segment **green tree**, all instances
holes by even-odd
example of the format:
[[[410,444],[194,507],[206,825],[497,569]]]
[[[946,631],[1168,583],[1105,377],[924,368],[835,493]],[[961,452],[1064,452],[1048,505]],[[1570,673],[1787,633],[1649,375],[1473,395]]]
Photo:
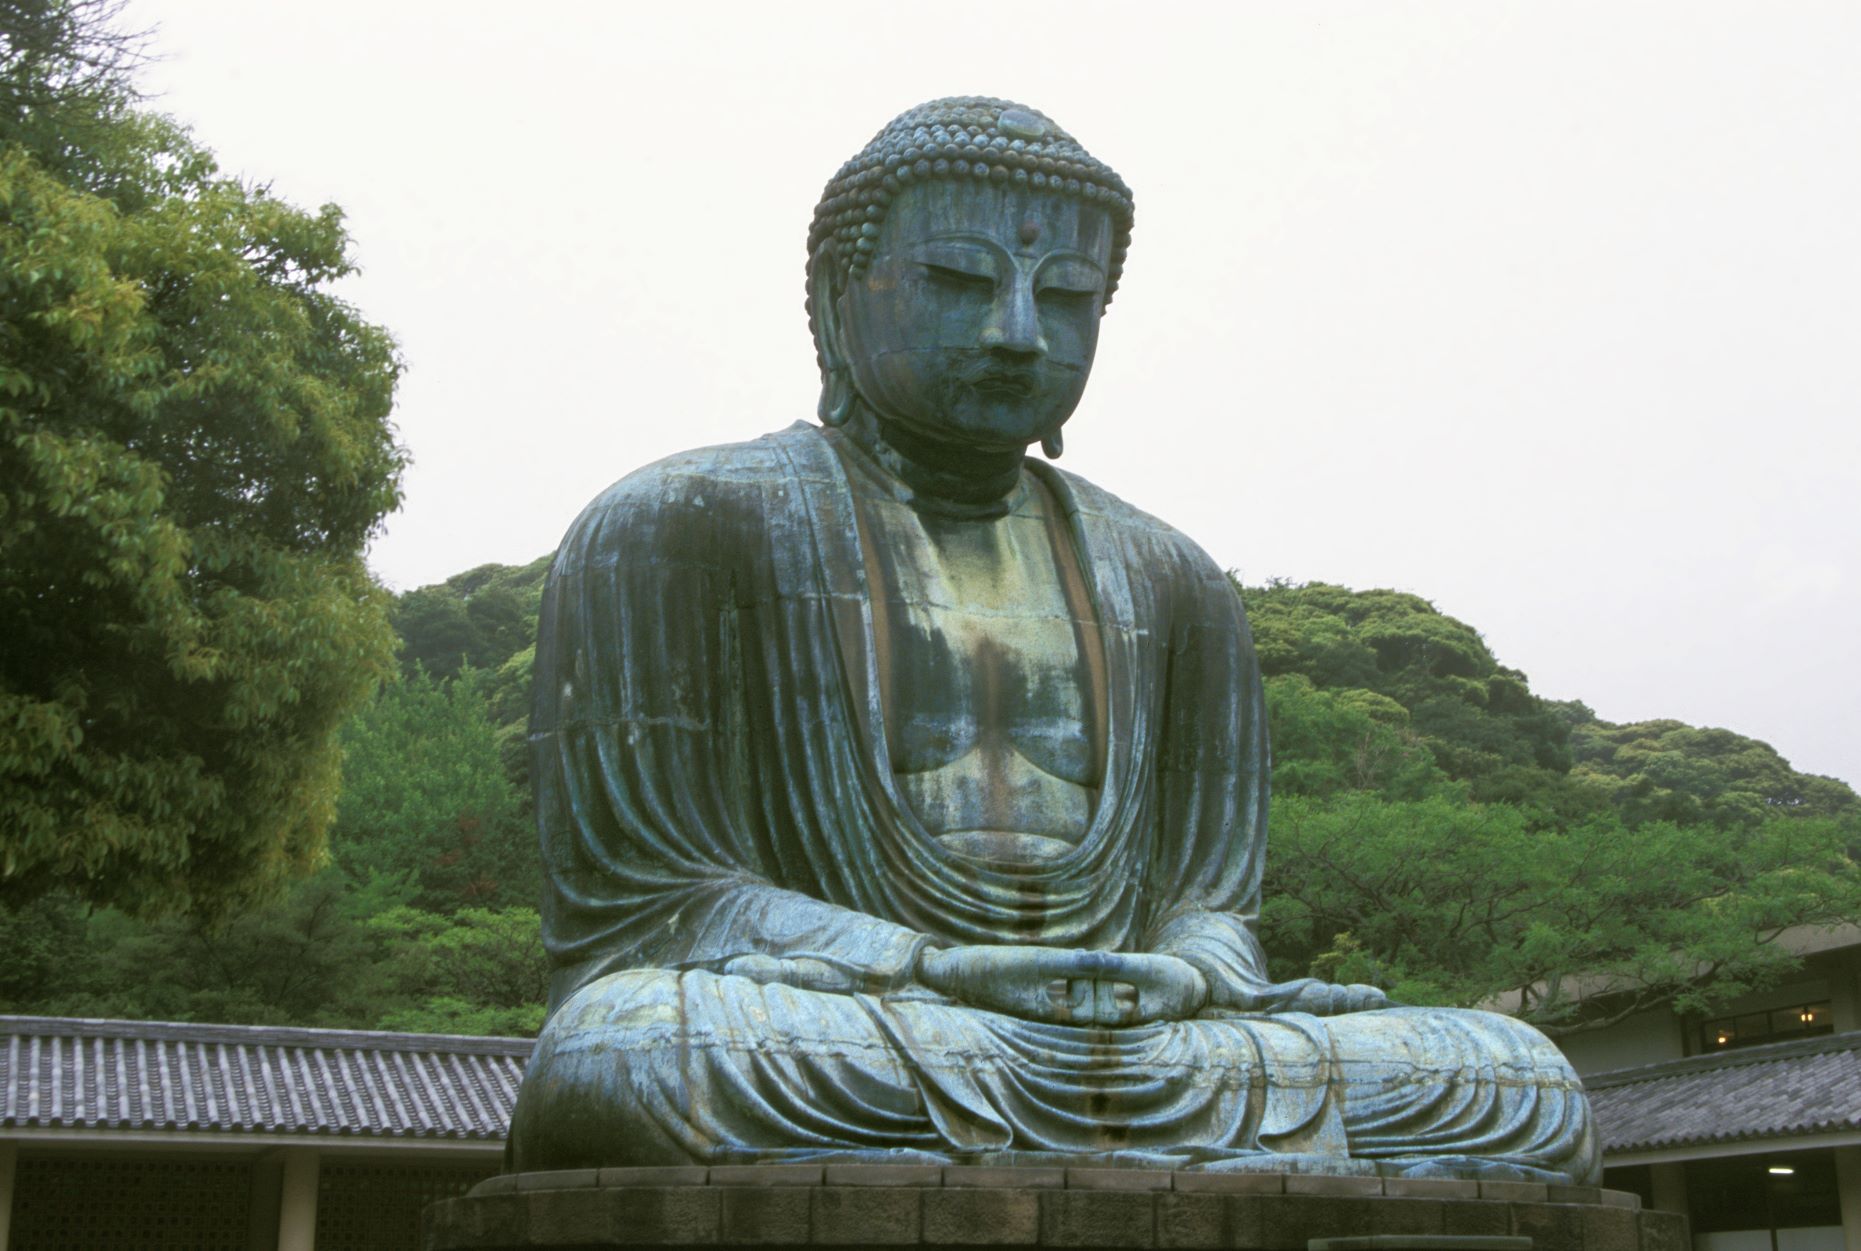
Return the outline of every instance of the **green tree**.
[[[67,896],[55,893],[28,900],[15,909],[0,905],[0,951],[6,954],[0,961],[0,1012],[37,1010],[33,1007],[47,1002],[61,990],[74,969],[86,963],[85,926],[82,911]]]
[[[1777,815],[1833,817],[1861,811],[1861,802],[1847,785],[1835,779],[1799,773],[1769,745],[1724,729],[1702,729],[1669,719],[1621,725],[1600,722],[1582,708],[1573,714],[1572,742],[1578,775],[1609,794],[1619,810],[1632,821],[1659,820],[1720,825],[1751,825]]]
[[[402,990],[396,1006],[382,1014],[379,1027],[414,1032],[535,1035],[543,1024],[549,965],[541,942],[540,915],[532,908],[508,908],[499,910],[463,909],[449,918],[405,908],[385,913],[371,922],[376,931],[390,939],[397,954],[394,966]]]
[[[505,770],[520,794],[528,796],[530,785],[527,725],[538,613],[550,556],[544,556],[523,566],[482,565],[438,584],[409,591],[396,599],[393,624],[403,640],[402,661],[405,673],[421,671],[448,678],[468,665],[485,671],[484,693]]]
[[[105,908],[87,917],[70,897],[46,896],[15,912],[0,907],[0,938],[17,941],[24,960],[0,968],[0,1011],[213,1022],[235,1022],[462,1033],[534,1034],[542,1023],[548,973],[535,909],[464,909],[450,917],[408,907],[409,885],[400,879],[377,877],[361,883],[333,868],[292,885],[280,900],[213,925],[182,915],[143,919]]]
[[[1428,746],[1446,775],[1469,782],[1477,799],[1489,782],[1518,766],[1560,776],[1569,770],[1568,725],[1556,708],[1530,693],[1524,675],[1499,664],[1474,628],[1440,612],[1419,596],[1384,590],[1357,592],[1334,585],[1277,582],[1244,591],[1263,672],[1268,677],[1298,673],[1322,690],[1362,690],[1391,700],[1408,711],[1410,727]]]
[[[451,677],[465,666],[496,671],[519,652],[534,645],[541,591],[549,560],[548,556],[521,567],[487,564],[450,578],[446,582],[409,591],[397,598],[393,614],[395,628],[402,640],[402,663],[407,674],[418,668],[436,676]]]
[[[1336,585],[1277,582],[1244,591],[1270,696],[1284,678],[1302,677],[1322,696],[1382,711],[1389,725],[1391,704],[1407,715],[1403,733],[1424,744],[1445,776],[1464,783],[1474,801],[1512,803],[1530,812],[1538,824],[1569,824],[1613,811],[1632,824],[1653,819],[1689,824],[1758,823],[1773,815],[1836,816],[1861,810],[1861,799],[1842,781],[1797,773],[1771,747],[1725,730],[1704,730],[1671,720],[1617,726],[1600,720],[1582,703],[1548,701],[1532,692],[1523,673],[1499,664],[1474,628],[1445,615],[1417,596],[1385,590],[1357,592]],[[1291,755],[1304,768],[1319,767],[1293,719],[1274,714],[1275,756]],[[1276,781],[1304,784],[1276,767]],[[1371,780],[1353,787],[1379,789],[1383,783]]]
[[[128,109],[126,86],[83,76],[88,5],[15,1],[9,13],[66,21],[66,52],[33,52],[10,31],[0,59],[8,108],[0,157],[0,639],[0,897],[19,900],[64,882],[92,901],[140,911],[191,908],[210,915],[248,903],[320,863],[337,787],[336,730],[393,664],[385,600],[362,564],[363,547],[396,501],[403,458],[388,421],[399,364],[390,338],[328,292],[351,267],[339,210],[306,213],[217,172],[212,157],[173,125]]]
[[[8,1009],[69,1015],[358,1027],[368,1025],[379,1012],[388,963],[383,942],[367,925],[369,917],[402,904],[407,894],[401,884],[383,880],[361,888],[333,869],[293,883],[277,901],[214,924],[179,914],[145,919],[105,908],[82,920],[81,957],[64,968],[57,982],[36,998],[9,1000]]]
[[[18,144],[34,152],[42,167],[62,176],[70,184],[92,189],[112,181],[107,161],[99,161],[97,152],[119,147],[111,136],[137,98],[132,74],[144,61],[147,33],[122,29],[119,20],[124,0],[0,0],[0,147]]]
[[[1498,1001],[1552,1033],[1594,1028],[1662,1003],[1695,1013],[1772,982],[1796,962],[1775,940],[1787,928],[1861,918],[1861,873],[1846,851],[1854,831],[1834,820],[1776,818],[1752,828],[1684,827],[1657,821],[1630,827],[1613,815],[1548,828],[1512,804],[1471,804],[1441,796],[1400,803],[1356,792],[1333,799],[1287,798],[1275,804],[1265,887],[1264,939],[1280,975],[1372,982],[1406,1003],[1470,1005]]]
[[[1392,699],[1363,689],[1321,690],[1302,674],[1292,673],[1265,679],[1273,762],[1272,793],[1276,796],[1336,794],[1348,790],[1371,791],[1393,798],[1418,798],[1446,782],[1426,745],[1411,729],[1408,711]]]
[[[484,695],[486,676],[469,668],[447,683],[420,672],[388,686],[343,729],[344,784],[330,841],[335,861],[359,881],[375,876],[404,878],[412,885],[411,903],[432,912],[449,912],[463,907],[511,904],[534,905],[540,894],[537,848],[526,803],[506,773]]]

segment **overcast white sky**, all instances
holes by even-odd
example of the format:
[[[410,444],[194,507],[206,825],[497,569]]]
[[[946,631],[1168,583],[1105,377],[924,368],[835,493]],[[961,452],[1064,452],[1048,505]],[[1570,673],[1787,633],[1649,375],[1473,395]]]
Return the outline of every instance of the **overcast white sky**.
[[[402,590],[490,561],[524,562],[552,548],[583,502],[622,474],[681,447],[745,438],[812,416],[817,384],[801,301],[805,230],[822,183],[888,119],[924,98],[968,92],[1014,97],[1049,112],[1136,189],[1136,238],[1086,399],[1068,428],[1066,465],[1180,527],[1252,582],[1275,576],[1415,591],[1471,624],[1545,696],[1583,699],[1613,721],[1670,716],[1758,736],[1806,770],[1861,779],[1861,5],[1797,3],[1020,4],[514,4],[134,0],[129,19],[159,27],[148,87],[232,168],[301,203],[345,206],[363,271],[344,293],[400,337],[408,365],[396,421],[416,461],[372,565]]]

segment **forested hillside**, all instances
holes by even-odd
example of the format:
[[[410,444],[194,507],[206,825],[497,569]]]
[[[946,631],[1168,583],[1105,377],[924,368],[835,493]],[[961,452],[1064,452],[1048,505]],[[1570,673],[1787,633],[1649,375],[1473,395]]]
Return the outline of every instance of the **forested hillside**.
[[[1244,591],[1267,684],[1275,755],[1273,812],[1262,933],[1278,972],[1376,983],[1408,1002],[1476,1003],[1510,991],[1520,995],[1523,1013],[1551,1032],[1596,1025],[1665,1000],[1695,1011],[1773,979],[1792,962],[1770,939],[1783,926],[1861,917],[1861,882],[1850,854],[1861,844],[1861,803],[1846,783],[1798,773],[1768,745],[1731,732],[1664,720],[1625,725],[1606,723],[1581,703],[1548,701],[1532,693],[1524,674],[1499,664],[1476,631],[1410,594],[1277,584]],[[1612,991],[1600,1014],[1577,1019],[1578,998],[1602,985]]]
[[[1775,977],[1790,959],[1766,940],[1788,923],[1861,917],[1861,878],[1849,853],[1861,842],[1861,801],[1844,782],[1800,774],[1767,745],[1731,732],[1664,721],[1610,725],[1582,705],[1537,697],[1523,674],[1499,663],[1477,631],[1410,594],[1278,583],[1243,590],[1267,683],[1274,749],[1274,806],[1263,931],[1277,974],[1375,982],[1407,1002],[1473,1003],[1520,991],[1525,1014],[1554,1032],[1579,1026],[1574,973],[1612,976],[1611,1015],[1667,999],[1694,1011]],[[181,920],[146,923],[53,897],[0,918],[0,943],[17,956],[0,969],[0,1010],[473,1031],[528,1031],[540,1023],[544,968],[534,906],[538,886],[523,742],[537,608],[547,561],[516,568],[488,565],[398,597],[393,612],[404,672],[346,729],[344,777],[328,867],[274,905],[215,930]]]

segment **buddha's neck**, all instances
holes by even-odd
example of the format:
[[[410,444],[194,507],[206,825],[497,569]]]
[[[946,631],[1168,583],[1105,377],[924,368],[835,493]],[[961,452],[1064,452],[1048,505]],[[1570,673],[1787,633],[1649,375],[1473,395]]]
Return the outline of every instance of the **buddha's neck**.
[[[980,519],[1002,516],[1008,512],[1020,483],[1026,450],[986,450],[924,437],[878,415],[862,403],[856,403],[844,432],[886,472],[909,491],[914,507],[939,514]]]

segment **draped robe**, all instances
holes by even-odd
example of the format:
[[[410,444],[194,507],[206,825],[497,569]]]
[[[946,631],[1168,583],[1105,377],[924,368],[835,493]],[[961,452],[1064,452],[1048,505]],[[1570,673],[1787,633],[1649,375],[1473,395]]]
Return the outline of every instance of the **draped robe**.
[[[1240,601],[1224,574],[1187,538],[1076,477],[1032,461],[1065,514],[1096,616],[1105,734],[1103,783],[1089,828],[1072,852],[1036,866],[996,865],[938,844],[903,799],[890,769],[867,572],[851,487],[828,433],[800,424],[752,443],[686,452],[633,474],[596,499],[569,531],[552,566],[541,615],[531,739],[545,874],[544,935],[554,966],[550,1017],[521,1090],[510,1145],[519,1168],[813,1158],[1138,1162],[1176,1167],[1287,1168],[1593,1180],[1597,1151],[1580,1085],[1552,1046],[1528,1026],[1485,1013],[1403,1008],[1331,1018],[1277,1011],[1254,928],[1266,831],[1268,758],[1262,687]],[[1204,973],[1211,1001],[1196,1020],[1111,1029],[1035,1023],[956,1003],[911,981],[924,946],[1015,943],[1178,956]],[[828,990],[740,975],[754,959],[809,962]]]

